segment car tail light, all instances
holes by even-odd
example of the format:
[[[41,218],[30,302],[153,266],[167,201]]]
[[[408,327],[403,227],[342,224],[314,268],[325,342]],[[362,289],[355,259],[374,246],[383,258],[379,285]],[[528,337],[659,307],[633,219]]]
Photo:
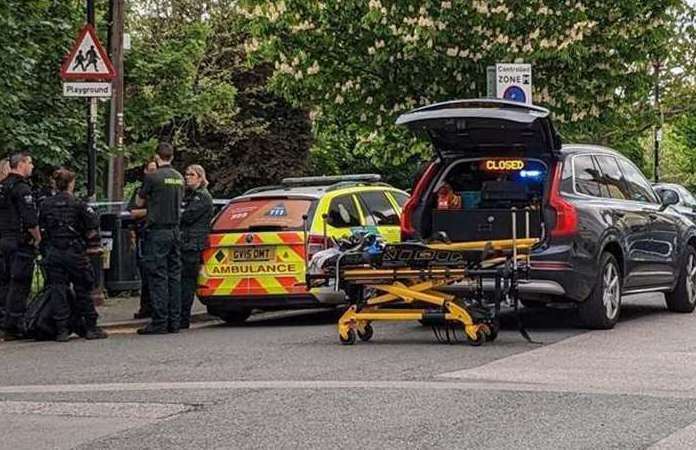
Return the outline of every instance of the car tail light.
[[[562,174],[562,164],[559,160],[556,164],[551,186],[549,201],[549,206],[555,210],[556,216],[555,226],[550,233],[552,237],[562,237],[574,235],[577,231],[578,220],[576,208],[569,202],[562,197],[560,189]]]
[[[412,222],[412,215],[418,203],[424,194],[426,189],[436,172],[437,164],[432,161],[426,169],[421,177],[416,181],[415,186],[409,198],[403,208],[401,218],[401,240],[406,241],[414,238],[417,233]]]
[[[317,253],[325,249],[325,240],[324,236],[315,234],[308,235],[307,250],[307,260],[309,260]]]

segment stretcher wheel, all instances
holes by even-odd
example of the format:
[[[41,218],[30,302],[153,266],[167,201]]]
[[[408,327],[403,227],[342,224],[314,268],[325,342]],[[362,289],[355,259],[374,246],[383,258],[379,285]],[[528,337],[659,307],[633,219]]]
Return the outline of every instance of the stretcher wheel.
[[[339,337],[340,341],[343,345],[353,345],[356,341],[356,334],[354,330],[350,329],[347,334],[347,338],[344,339],[339,333]]]
[[[498,330],[492,327],[491,327],[489,332],[486,336],[486,340],[487,342],[491,342],[495,341],[498,335]]]
[[[360,339],[361,340],[365,342],[369,341],[373,336],[374,332],[374,330],[370,323],[364,326],[364,331],[362,331],[358,330],[357,335]]]
[[[484,330],[480,329],[476,332],[476,337],[475,339],[471,338],[467,333],[467,339],[469,344],[473,346],[480,346],[487,340],[486,335],[487,337],[487,334]]]

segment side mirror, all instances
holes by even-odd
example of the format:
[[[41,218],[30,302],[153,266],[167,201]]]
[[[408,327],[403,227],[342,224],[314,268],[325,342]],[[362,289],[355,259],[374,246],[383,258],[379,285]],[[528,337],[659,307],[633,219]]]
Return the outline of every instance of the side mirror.
[[[675,205],[679,203],[679,198],[677,194],[672,190],[666,189],[661,192],[660,195],[662,201],[662,205],[661,209],[663,210],[667,208],[668,206]]]

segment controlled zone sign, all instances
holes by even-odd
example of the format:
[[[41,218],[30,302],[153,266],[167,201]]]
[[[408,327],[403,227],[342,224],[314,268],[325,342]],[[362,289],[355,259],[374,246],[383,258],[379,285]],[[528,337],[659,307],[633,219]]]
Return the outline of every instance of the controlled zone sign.
[[[498,63],[496,66],[496,96],[502,99],[520,102],[528,104],[532,104],[532,72],[530,64],[514,64]]]
[[[66,81],[84,80],[105,81],[111,81],[115,76],[115,71],[111,62],[108,56],[97,37],[94,29],[92,25],[86,24],[81,30],[78,37],[63,64],[60,74],[62,79]]]

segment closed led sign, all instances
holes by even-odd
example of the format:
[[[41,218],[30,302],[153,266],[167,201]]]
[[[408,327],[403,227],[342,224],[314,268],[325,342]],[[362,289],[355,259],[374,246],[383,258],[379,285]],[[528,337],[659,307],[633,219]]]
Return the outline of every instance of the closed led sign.
[[[524,160],[514,159],[496,159],[494,160],[485,160],[483,163],[485,170],[492,171],[511,171],[522,170],[525,166]]]

